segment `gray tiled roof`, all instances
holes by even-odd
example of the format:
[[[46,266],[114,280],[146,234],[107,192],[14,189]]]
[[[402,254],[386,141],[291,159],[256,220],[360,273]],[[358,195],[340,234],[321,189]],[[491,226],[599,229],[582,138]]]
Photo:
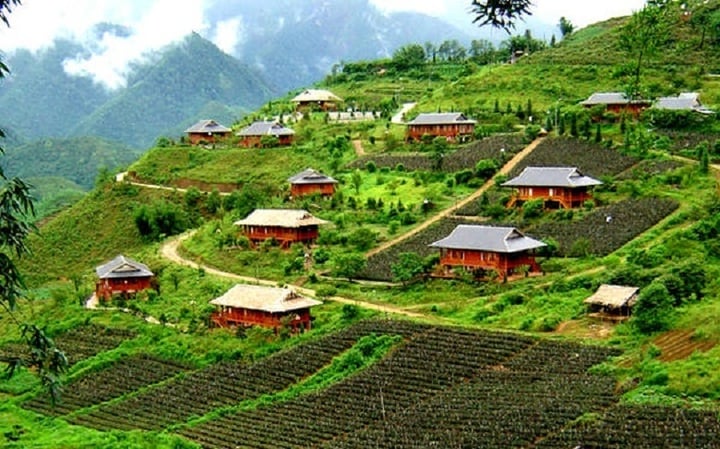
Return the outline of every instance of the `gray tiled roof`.
[[[185,130],[185,133],[226,133],[231,131],[230,129],[224,126],[219,124],[213,120],[201,120]]]
[[[715,112],[703,106],[700,102],[698,97],[698,93],[692,92],[686,92],[673,97],[659,97],[653,107],[657,109],[678,110],[683,110],[694,111],[705,114],[711,114]]]
[[[455,124],[475,124],[477,121],[466,118],[463,113],[421,113],[407,124],[412,125],[432,125]]]
[[[328,223],[327,221],[315,217],[305,210],[291,209],[256,209],[244,219],[235,222],[234,224],[240,226],[275,226],[287,228],[298,228],[303,226],[320,225]]]
[[[600,92],[598,93],[594,93],[587,99],[581,102],[582,105],[590,106],[597,105],[620,104],[649,104],[649,101],[643,100],[629,100],[624,92]]]
[[[257,121],[239,131],[236,135],[241,136],[263,136],[267,135],[279,137],[279,136],[294,135],[295,133],[293,130],[273,121]]]
[[[150,277],[154,276],[147,266],[132,259],[126,257],[122,255],[118,255],[116,258],[100,266],[96,267],[96,273],[100,279],[119,278]]]
[[[242,284],[237,284],[221,296],[210,301],[210,304],[252,310],[258,310],[272,313],[285,312],[307,308],[322,304],[320,301],[302,296],[288,288],[272,287],[256,285]]]
[[[502,186],[521,187],[565,187],[572,188],[593,186],[602,184],[602,182],[591,177],[583,175],[576,167],[526,167],[518,176],[503,183]]]
[[[311,168],[305,170],[287,179],[290,184],[337,184],[338,181]]]
[[[524,235],[514,227],[502,227],[479,225],[458,225],[448,236],[429,245],[433,247],[451,249],[465,249],[496,252],[499,253],[514,253],[538,248],[546,246],[543,242],[534,239]]]

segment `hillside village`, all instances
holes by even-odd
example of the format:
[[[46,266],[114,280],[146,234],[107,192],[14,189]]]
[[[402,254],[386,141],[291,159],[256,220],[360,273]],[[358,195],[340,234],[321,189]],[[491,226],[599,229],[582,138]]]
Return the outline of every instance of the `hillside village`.
[[[411,68],[398,69],[398,59],[349,63],[323,81],[274,100],[234,124],[208,117],[188,127],[182,136],[159,136],[156,145],[120,173],[101,176],[90,195],[45,221],[28,241],[33,253],[18,260],[29,289],[16,314],[40,323],[69,357],[61,399],[55,404],[29,369],[0,382],[2,443],[8,447],[34,446],[325,448],[475,447],[498,448],[720,448],[720,369],[719,207],[720,141],[717,42],[706,44],[679,14],[665,52],[650,60],[638,85],[634,73],[618,63],[621,30],[632,18],[614,19],[571,33],[551,48],[516,54],[512,64],[438,63],[427,54]],[[4,361],[24,357],[19,330],[1,321],[0,352]],[[677,69],[682,54],[689,66]]]

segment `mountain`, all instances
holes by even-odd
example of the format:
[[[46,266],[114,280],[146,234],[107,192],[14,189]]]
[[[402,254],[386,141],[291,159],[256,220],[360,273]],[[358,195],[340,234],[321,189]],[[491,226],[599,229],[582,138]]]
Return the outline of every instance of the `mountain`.
[[[15,146],[8,147],[4,156],[0,160],[5,171],[8,176],[19,176],[23,178],[61,177],[70,181],[87,190],[92,189],[96,176],[102,167],[112,170],[127,165],[136,159],[140,155],[140,151],[131,149],[127,145],[95,137],[76,137],[59,139],[48,138]]]
[[[456,39],[468,43],[471,37],[456,28],[439,19],[427,15],[415,13],[401,13],[383,14],[366,0],[331,1],[325,0],[280,0],[273,2],[273,9],[253,0],[220,0],[215,4],[208,18],[213,24],[234,20],[242,24],[237,44],[231,53],[240,59],[261,69],[266,78],[279,88],[286,91],[315,83],[329,72],[333,64],[340,62],[387,57],[404,44],[429,42],[438,43],[448,39]]]
[[[159,136],[168,134],[173,136],[181,134],[183,130],[181,123],[207,117],[197,115],[212,102],[224,104],[239,118],[243,111],[256,108],[269,99],[275,92],[256,71],[220,51],[215,45],[196,34],[192,34],[182,42],[165,51],[160,59],[154,63],[141,66],[132,77],[127,87],[71,129],[71,136],[98,135],[140,147],[147,147]]]

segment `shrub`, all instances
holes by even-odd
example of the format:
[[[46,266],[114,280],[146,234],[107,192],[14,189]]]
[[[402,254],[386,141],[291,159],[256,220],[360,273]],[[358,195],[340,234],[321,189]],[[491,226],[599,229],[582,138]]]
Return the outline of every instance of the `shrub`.
[[[542,216],[544,208],[544,203],[542,199],[536,199],[525,202],[522,207],[522,213],[524,219],[529,219],[536,218]]]
[[[639,331],[643,333],[651,333],[666,330],[669,326],[672,319],[673,311],[673,299],[665,286],[659,282],[653,282],[642,290],[633,309],[633,317],[632,321]]]

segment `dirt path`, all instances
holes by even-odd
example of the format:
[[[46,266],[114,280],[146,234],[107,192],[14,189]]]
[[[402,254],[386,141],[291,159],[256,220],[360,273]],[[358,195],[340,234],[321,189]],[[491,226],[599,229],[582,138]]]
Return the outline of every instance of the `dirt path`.
[[[404,103],[401,108],[400,111],[391,117],[391,123],[396,124],[404,124],[404,118],[405,114],[416,106],[415,101],[410,103]]]
[[[209,267],[184,258],[178,252],[178,248],[181,243],[194,235],[197,230],[192,230],[181,235],[167,240],[160,249],[161,256],[174,263],[196,269],[202,269],[207,273],[217,276],[248,283],[275,287],[280,285],[277,282],[253,277],[243,276]],[[341,303],[355,305],[367,309],[385,313],[397,314],[415,318],[425,318],[423,314],[406,310],[392,306],[372,303],[336,296],[327,298],[328,300]],[[314,290],[292,285],[292,287],[298,292],[302,294],[315,297],[316,293]]]
[[[359,158],[367,154],[366,153],[363,147],[362,142],[362,141],[358,139],[352,141],[352,144],[356,154]]]
[[[491,187],[494,185],[494,178],[490,178],[483,186],[466,198],[461,201],[431,217],[421,224],[408,232],[393,239],[367,252],[365,257],[370,257],[379,253],[417,234],[443,219],[452,216],[463,207],[477,199]],[[511,159],[496,173],[506,175],[521,161],[536,148],[539,143],[543,141],[544,137],[539,137],[528,145]]]

